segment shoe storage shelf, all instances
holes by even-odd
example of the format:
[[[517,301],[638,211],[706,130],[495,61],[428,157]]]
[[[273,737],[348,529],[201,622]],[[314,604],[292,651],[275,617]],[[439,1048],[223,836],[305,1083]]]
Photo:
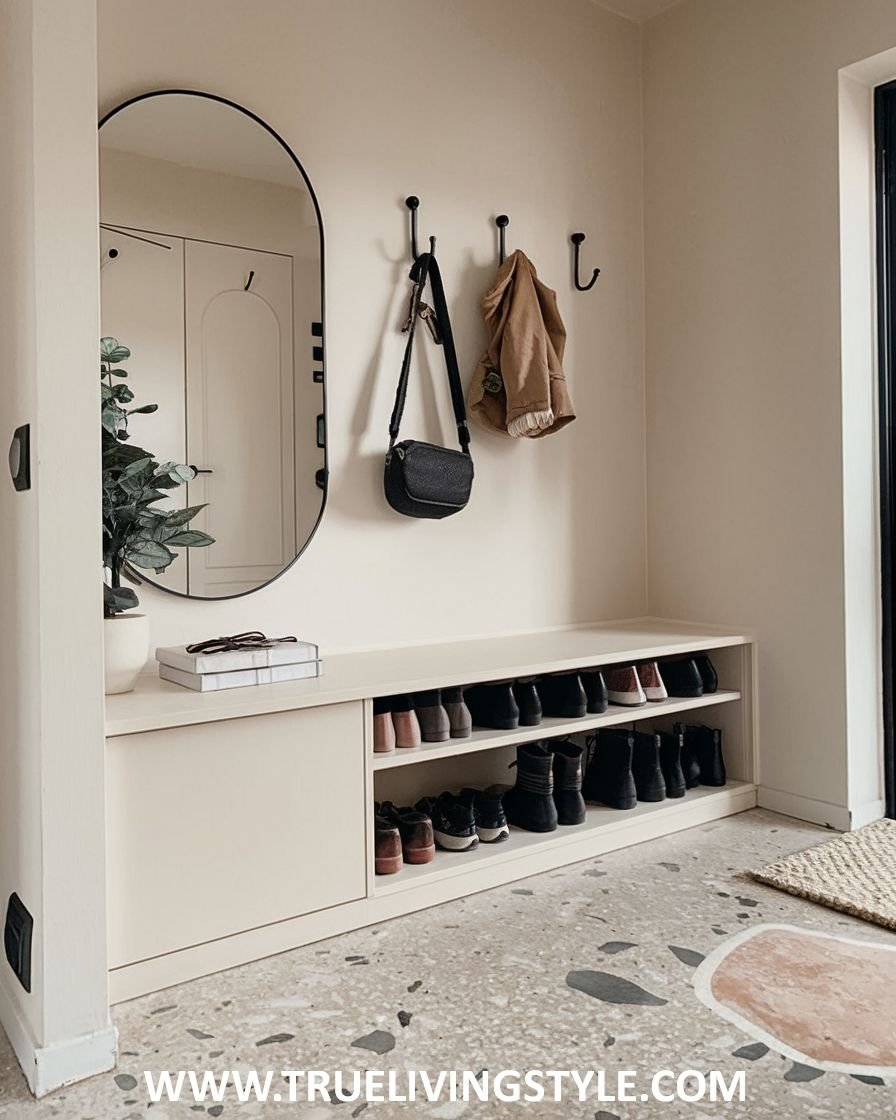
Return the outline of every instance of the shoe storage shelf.
[[[324,657],[324,675],[317,679],[199,694],[145,674],[134,693],[107,697],[107,864],[110,987],[113,1003],[245,962],[755,807],[757,780],[755,646],[748,636],[720,629],[654,620],[636,620],[572,629]],[[437,852],[434,861],[377,877],[373,869],[373,801],[407,804],[442,791],[514,781],[511,764],[518,744],[620,726],[665,730],[678,720],[721,728],[728,779],[725,787],[696,787],[680,799],[640,804],[626,812],[589,804],[585,823],[542,834],[512,828],[508,840],[466,852]],[[718,692],[692,699],[674,698],[571,720],[545,717],[540,725],[510,730],[475,729],[470,737],[377,755],[373,751],[373,699],[560,671],[629,664],[698,652],[708,652],[719,676]]]

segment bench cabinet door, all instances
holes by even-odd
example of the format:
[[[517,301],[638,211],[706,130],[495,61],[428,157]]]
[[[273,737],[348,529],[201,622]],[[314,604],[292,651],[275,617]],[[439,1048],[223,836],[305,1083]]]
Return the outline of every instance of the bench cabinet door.
[[[360,702],[214,722],[107,739],[107,855],[110,967],[117,967],[361,898],[366,894],[365,768],[363,706]]]

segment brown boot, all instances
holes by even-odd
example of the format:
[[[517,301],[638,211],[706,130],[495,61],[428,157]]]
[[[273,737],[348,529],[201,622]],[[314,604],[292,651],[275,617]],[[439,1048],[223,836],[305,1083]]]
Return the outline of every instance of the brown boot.
[[[373,725],[374,753],[390,753],[396,749],[396,736],[391,711],[391,701],[385,698],[373,700]]]
[[[376,816],[374,824],[375,830],[375,873],[379,875],[396,873],[401,870],[403,864],[401,840],[398,827],[382,816]]]
[[[405,695],[392,697],[391,704],[396,746],[400,748],[415,748],[421,746],[421,732],[412,697]]]

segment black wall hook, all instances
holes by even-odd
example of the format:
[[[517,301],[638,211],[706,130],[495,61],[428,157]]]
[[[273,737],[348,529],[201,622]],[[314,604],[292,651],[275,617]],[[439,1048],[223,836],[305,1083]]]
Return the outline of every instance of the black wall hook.
[[[410,212],[410,228],[411,258],[415,261],[419,255],[417,238],[418,236],[418,215],[417,213],[420,203],[419,197],[411,195],[406,198],[405,203]]]
[[[506,257],[506,252],[505,235],[506,229],[509,224],[509,217],[505,214],[495,217],[495,224],[499,232],[499,263],[503,264]]]
[[[580,280],[580,246],[586,240],[586,235],[580,231],[572,234],[570,239],[574,247],[574,282],[576,290],[584,292],[590,290],[595,284],[600,274],[600,268],[594,268],[591,279],[588,283],[583,285]]]
[[[418,212],[420,201],[417,196],[408,196],[404,202],[410,212],[410,229],[411,258],[414,262],[419,255],[418,242]],[[430,244],[429,251],[431,254],[435,254],[436,237],[430,236],[429,240]]]

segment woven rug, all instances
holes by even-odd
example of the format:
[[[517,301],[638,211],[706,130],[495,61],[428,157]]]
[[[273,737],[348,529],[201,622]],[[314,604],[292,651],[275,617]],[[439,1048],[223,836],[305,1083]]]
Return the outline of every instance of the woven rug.
[[[782,890],[896,931],[896,820],[880,820],[851,833],[845,834],[834,840],[792,855],[749,873],[754,879]]]

